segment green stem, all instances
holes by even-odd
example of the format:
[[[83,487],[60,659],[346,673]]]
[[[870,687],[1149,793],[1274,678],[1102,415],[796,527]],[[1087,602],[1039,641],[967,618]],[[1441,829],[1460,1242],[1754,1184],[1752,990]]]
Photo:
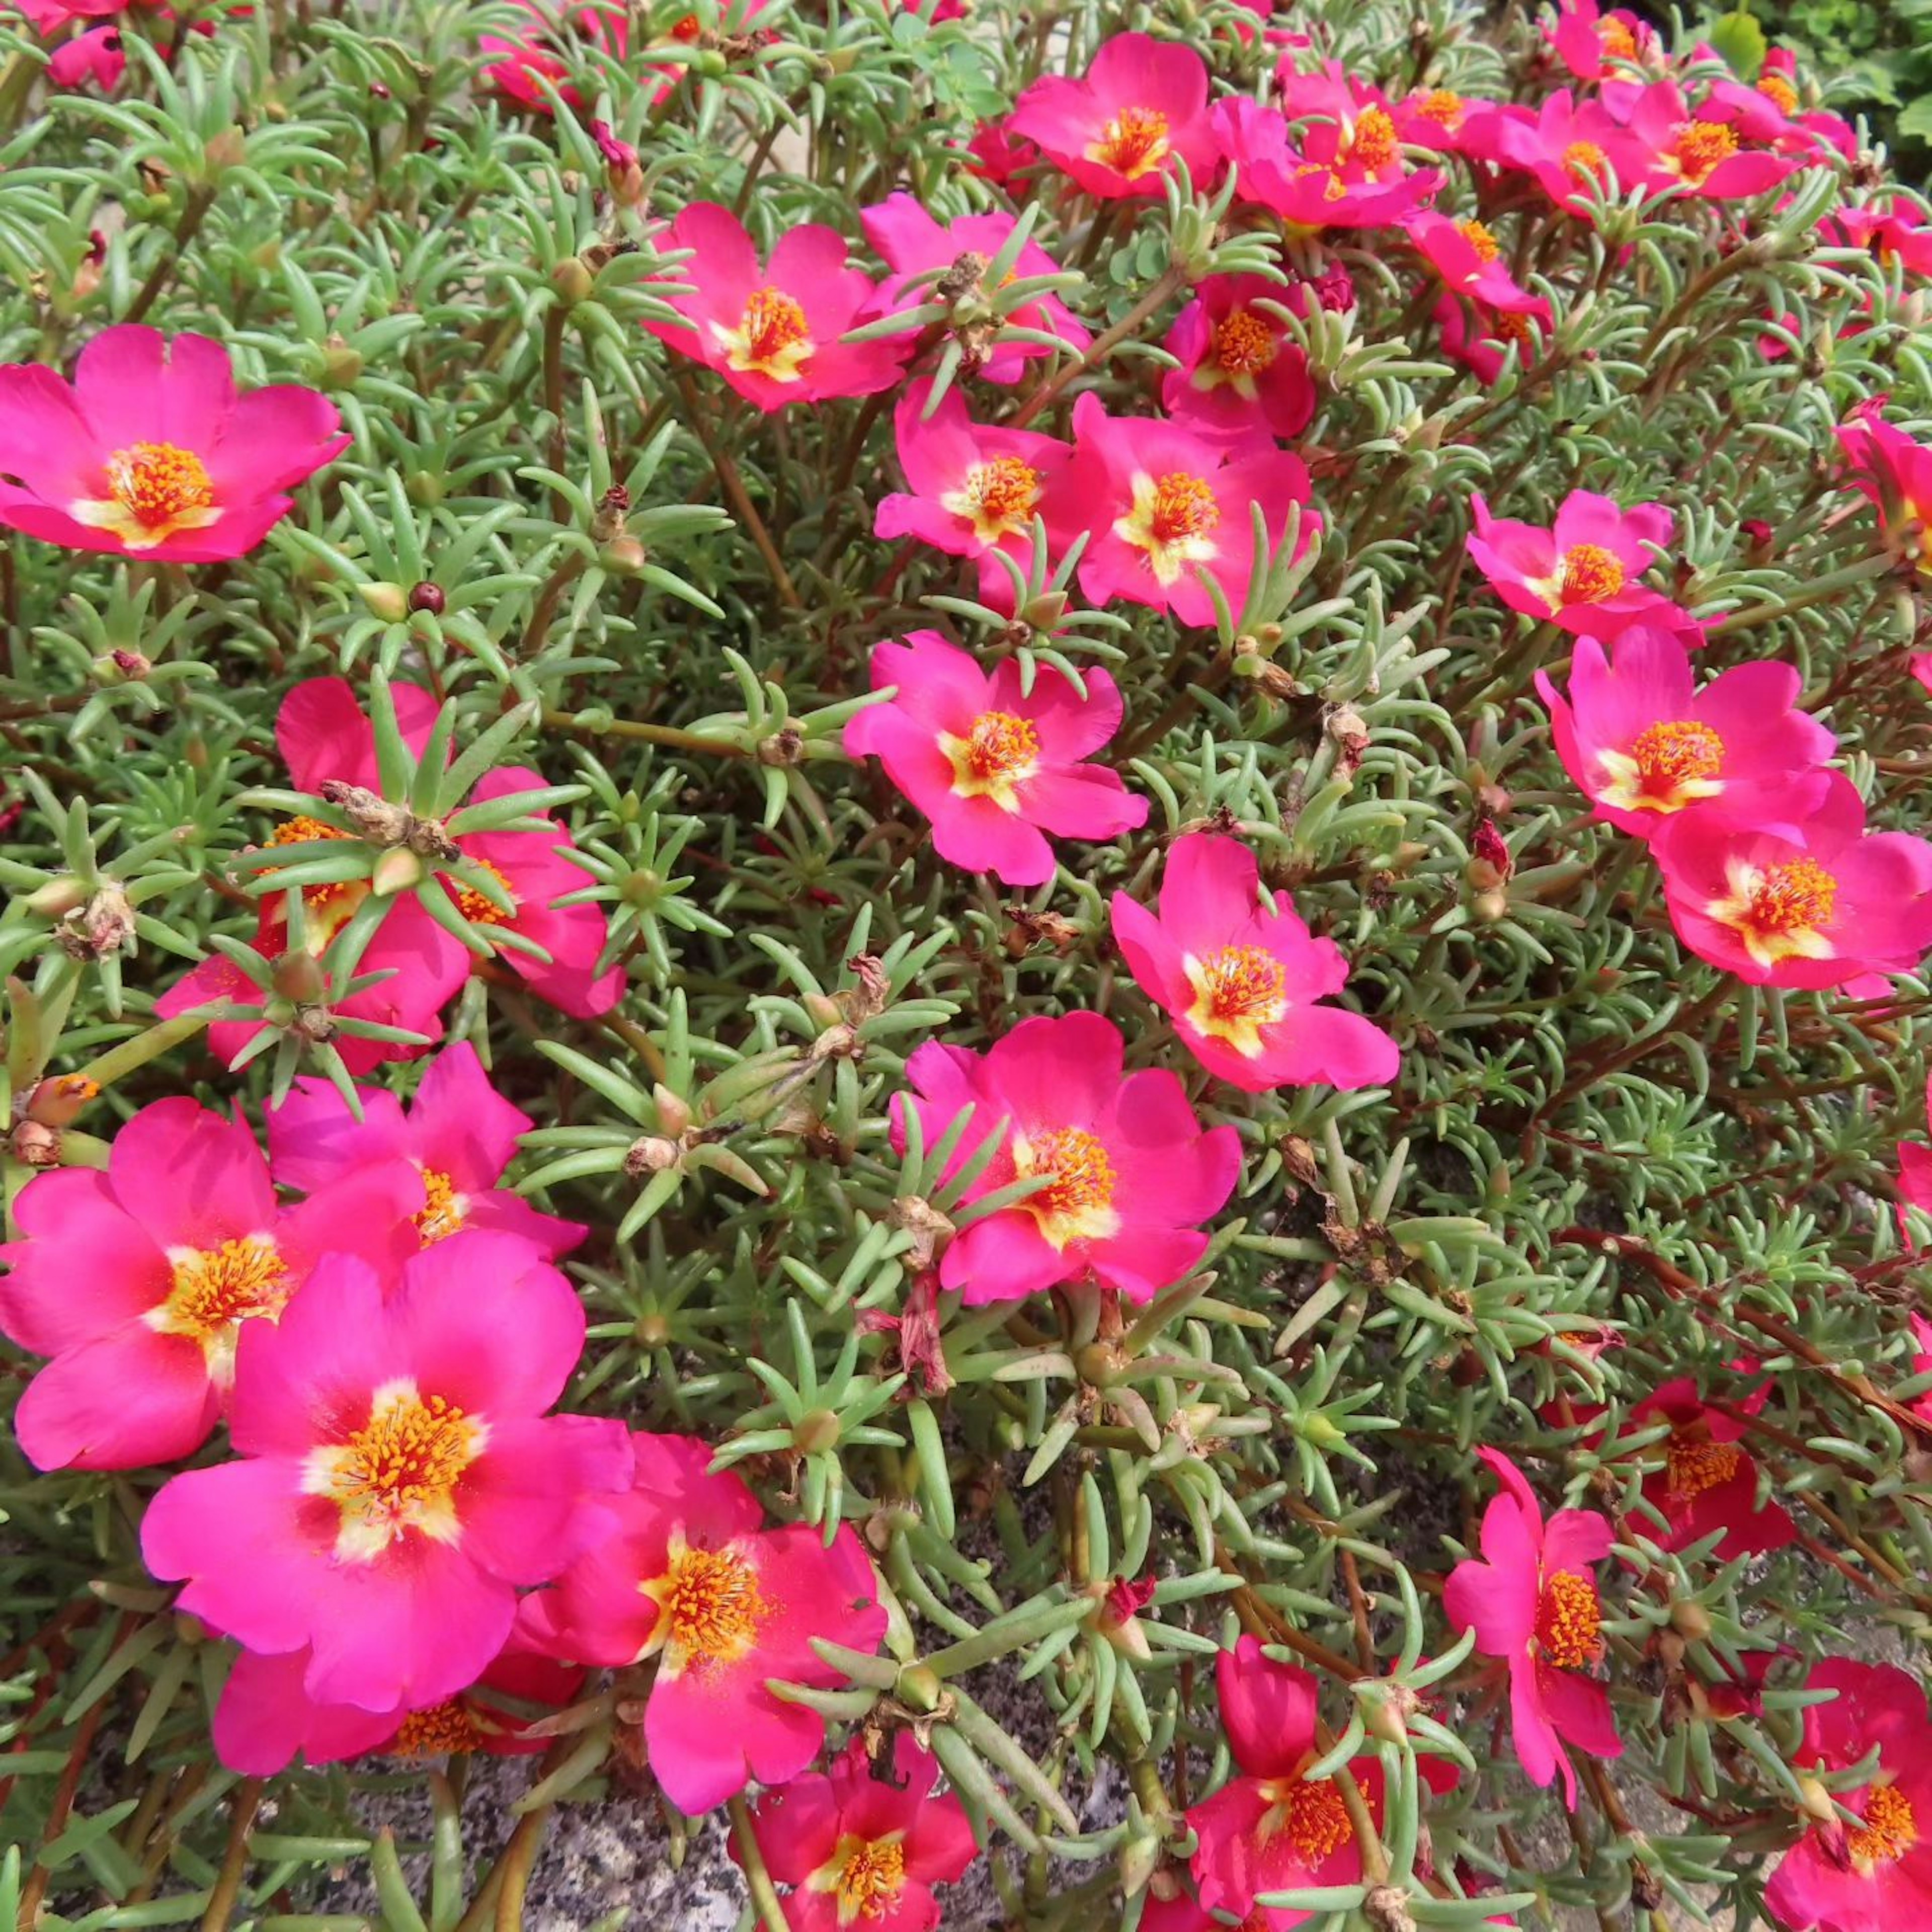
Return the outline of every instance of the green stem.
[[[728,1800],[727,1808],[739,1857],[748,1891],[764,1932],[790,1932],[788,1922],[752,1828],[748,1808],[742,1794]]]

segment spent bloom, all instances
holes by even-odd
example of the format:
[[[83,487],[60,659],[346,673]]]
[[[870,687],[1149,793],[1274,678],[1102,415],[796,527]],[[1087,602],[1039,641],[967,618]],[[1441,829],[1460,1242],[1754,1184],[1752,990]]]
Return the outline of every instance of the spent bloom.
[[[1291,340],[1281,317],[1260,304],[1281,301],[1287,292],[1279,284],[1256,276],[1220,276],[1202,281],[1172,325],[1165,346],[1180,365],[1162,376],[1162,402],[1172,418],[1201,435],[1252,441],[1258,430],[1276,439],[1292,438],[1305,429],[1314,413],[1315,391],[1302,350]]]
[[[1341,990],[1348,968],[1334,942],[1312,937],[1286,892],[1262,896],[1258,863],[1252,849],[1232,838],[1191,832],[1170,847],[1160,884],[1157,915],[1123,891],[1111,903],[1114,936],[1138,985],[1171,1016],[1182,1042],[1210,1071],[1248,1092],[1319,1082],[1347,1088],[1389,1084],[1399,1071],[1399,1052],[1388,1036],[1360,1015],[1324,1003]]]
[[[634,1484],[609,1503],[598,1540],[581,1550],[532,1606],[533,1627],[549,1653],[580,1664],[608,1667],[657,1661],[644,1714],[644,1742],[653,1774],[673,1803],[689,1816],[712,1809],[754,1780],[771,1786],[788,1784],[816,1757],[824,1738],[824,1720],[808,1706],[780,1700],[766,1687],[772,1678],[822,1689],[845,1681],[812,1649],[814,1638],[868,1652],[876,1648],[886,1628],[871,1565],[851,1526],[842,1526],[830,1546],[812,1525],[766,1528],[761,1506],[736,1474],[709,1473],[711,1450],[691,1437],[639,1434],[633,1436]]]
[[[1660,505],[1646,503],[1623,511],[1611,498],[1581,490],[1571,491],[1558,508],[1551,528],[1493,517],[1480,493],[1472,499],[1475,528],[1468,540],[1468,554],[1502,601],[1511,608],[1581,635],[1613,636],[1636,620],[1646,620],[1673,628],[1691,623],[1688,614],[1640,581],[1654,561],[1651,549],[1668,546],[1674,526],[1672,513]]]
[[[1022,1201],[969,1222],[947,1245],[940,1263],[942,1285],[961,1290],[968,1306],[1022,1298],[1061,1282],[1094,1280],[1143,1303],[1189,1273],[1205,1251],[1209,1238],[1200,1226],[1225,1206],[1240,1175],[1240,1143],[1232,1126],[1202,1130],[1178,1076],[1162,1067],[1123,1075],[1124,1043],[1118,1029],[1096,1014],[1027,1018],[980,1054],[932,1040],[916,1048],[906,1065],[914,1094],[895,1099],[893,1142],[903,1150],[907,1110],[917,1114],[923,1145],[933,1148],[962,1116],[971,1115],[946,1168],[950,1178],[996,1130],[999,1142],[992,1158],[966,1190],[967,1203],[1023,1180],[1041,1183]]]
[[[1724,1562],[1785,1547],[1797,1534],[1789,1514],[1773,1499],[1759,1503],[1759,1466],[1741,1444],[1748,1432],[1748,1418],[1764,1406],[1769,1385],[1730,1408],[1716,1408],[1703,1400],[1693,1378],[1681,1376],[1662,1384],[1633,1409],[1628,1421],[1633,1430],[1667,1422],[1670,1433],[1648,1454],[1663,1454],[1665,1466],[1642,1484],[1644,1499],[1665,1519],[1670,1528],[1658,1540],[1666,1548],[1678,1550],[1720,1532],[1714,1556]]]
[[[310,1648],[303,1684],[314,1700],[388,1712],[437,1702],[474,1683],[510,1637],[520,1590],[547,1580],[611,1528],[597,1502],[628,1484],[632,1452],[621,1424],[587,1416],[549,1416],[581,1352],[586,1316],[571,1284],[524,1241],[506,1234],[467,1232],[426,1247],[405,1264],[394,1294],[364,1263],[328,1256],[274,1322],[244,1325],[229,1421],[235,1459],[173,1478],[152,1500],[142,1526],[143,1556],[158,1578],[185,1580],[179,1606],[252,1650],[272,1655]]]
[[[228,350],[207,337],[122,324],[100,331],[80,354],[71,385],[43,364],[0,367],[0,524],[40,540],[74,548],[178,563],[231,560],[254,549],[293,504],[289,493],[347,446],[334,406],[316,391],[281,384],[237,394]]]
[[[409,1169],[385,1163],[344,1177],[292,1209],[278,1204],[267,1165],[247,1127],[182,1098],[168,1098],[140,1109],[116,1135],[105,1171],[73,1167],[42,1174],[20,1193],[14,1213],[23,1238],[0,1247],[0,1329],[22,1347],[52,1357],[21,1396],[14,1423],[23,1450],[39,1468],[124,1468],[173,1460],[190,1454],[206,1439],[232,1391],[240,1332],[278,1321],[325,1252],[353,1250],[384,1268],[398,1265],[415,1240],[409,1216],[422,1206],[422,1189]]]
[[[856,1922],[873,1932],[934,1932],[941,1922],[941,1907],[932,1887],[958,1881],[976,1854],[975,1840],[963,1805],[954,1795],[933,1796],[939,1767],[931,1754],[903,1730],[896,1736],[890,1763],[874,1774],[862,1738],[856,1737],[832,1762],[828,1775],[802,1776],[762,1797],[751,1813],[753,1834],[771,1876],[794,1889],[784,1904],[792,1932],[845,1932]]]
[[[1510,1689],[1513,1743],[1525,1773],[1534,1784],[1547,1786],[1560,1772],[1568,1804],[1575,1808],[1577,1782],[1565,1746],[1602,1758],[1615,1758],[1622,1750],[1606,1692],[1590,1672],[1602,1656],[1601,1607],[1592,1571],[1612,1546],[1611,1526],[1594,1511],[1559,1510],[1546,1522],[1534,1493],[1516,1467],[1497,1452],[1480,1447],[1477,1452],[1503,1486],[1486,1508],[1480,1534],[1480,1556],[1458,1564],[1444,1588],[1444,1609],[1456,1630],[1474,1630],[1477,1649],[1506,1664]]]
[[[1146,821],[1148,801],[1126,790],[1117,773],[1087,760],[1115,734],[1123,712],[1118,688],[1105,670],[1087,670],[1084,693],[1062,671],[1042,668],[1030,692],[1023,692],[1018,664],[1004,660],[988,676],[970,655],[930,631],[876,646],[871,657],[873,689],[895,688],[892,698],[860,711],[844,728],[844,748],[855,758],[877,754],[895,785],[932,822],[934,847],[949,862],[1018,885],[1041,884],[1054,874],[1054,838],[1109,839]]]
[[[1645,838],[1676,814],[1714,802],[1755,824],[1799,824],[1822,803],[1829,784],[1825,766],[1838,748],[1831,730],[1797,707],[1804,680],[1794,665],[1772,659],[1733,666],[1696,689],[1689,652],[1675,634],[1639,622],[1620,632],[1610,646],[1588,635],[1576,640],[1564,696],[1545,672],[1536,674],[1536,687],[1550,710],[1556,746],[1567,770],[1595,806],[1597,816]]]

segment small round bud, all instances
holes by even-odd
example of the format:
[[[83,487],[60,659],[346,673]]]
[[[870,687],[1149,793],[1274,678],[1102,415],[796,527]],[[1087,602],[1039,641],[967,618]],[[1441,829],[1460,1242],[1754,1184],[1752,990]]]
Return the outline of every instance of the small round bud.
[[[408,594],[407,607],[411,612],[426,613],[434,616],[441,616],[446,608],[446,596],[442,588],[433,582],[424,580],[416,584]]]
[[[400,586],[385,581],[358,584],[357,593],[370,614],[386,623],[400,622],[407,614],[409,606],[407,595]]]
[[[831,1410],[819,1408],[806,1414],[793,1428],[793,1441],[798,1449],[806,1454],[824,1454],[836,1446],[842,1433],[840,1418]]]
[[[550,280],[561,302],[566,307],[574,306],[587,298],[595,289],[595,276],[580,257],[572,256],[563,261],[552,272]]]
[[[639,1317],[634,1325],[633,1335],[639,1346],[650,1349],[664,1348],[670,1339],[670,1324],[666,1317],[660,1312],[652,1312]]]
[[[304,949],[293,949],[274,963],[271,979],[274,992],[284,999],[300,1006],[321,1000],[326,990],[326,977],[319,962]]]

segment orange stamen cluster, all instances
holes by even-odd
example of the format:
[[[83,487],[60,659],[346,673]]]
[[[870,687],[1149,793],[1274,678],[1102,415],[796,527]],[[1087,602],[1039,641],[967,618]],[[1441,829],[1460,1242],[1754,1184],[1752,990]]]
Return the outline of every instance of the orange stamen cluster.
[[[1601,1652],[1600,1607],[1594,1586],[1587,1578],[1566,1570],[1549,1577],[1544,1586],[1536,1628],[1537,1640],[1547,1660],[1561,1668],[1578,1669],[1594,1662]]]
[[[1100,1138],[1083,1129],[1069,1127],[1046,1132],[1030,1139],[1033,1175],[1048,1177],[1047,1184],[1028,1197],[1026,1204],[1037,1214],[1047,1216],[1070,1216],[1111,1206],[1117,1182],[1116,1170]]]
[[[1605,56],[1625,59],[1635,59],[1638,55],[1638,46],[1634,31],[1625,23],[1614,19],[1604,19],[1598,23],[1599,38]]]
[[[1032,721],[1016,714],[990,711],[976,717],[964,745],[964,762],[974,778],[988,782],[1027,770],[1036,763],[1040,750],[1039,735]]]
[[[1821,927],[1832,917],[1838,883],[1834,875],[1813,859],[1804,857],[1773,866],[1767,870],[1751,895],[1748,914],[1752,923],[1761,932],[1775,934]]]
[[[751,1564],[730,1550],[692,1547],[677,1557],[659,1601],[670,1646],[688,1664],[731,1659],[747,1651],[768,1608]]]
[[[1264,321],[1248,308],[1236,308],[1215,326],[1212,355],[1217,366],[1232,376],[1254,375],[1268,368],[1276,358],[1279,350],[1275,335]]]
[[[1493,320],[1492,332],[1497,338],[1504,342],[1526,346],[1533,340],[1534,332],[1528,318],[1519,312],[1498,312]]]
[[[1736,1472],[1743,1457],[1736,1445],[1696,1437],[1686,1432],[1675,1432],[1666,1446],[1667,1460],[1666,1486],[1670,1495],[1682,1498],[1693,1498],[1729,1482]]]
[[[405,1715],[399,1727],[392,1748],[397,1755],[422,1757],[473,1752],[480,1746],[483,1733],[472,1713],[460,1698],[453,1698]]]
[[[153,527],[168,524],[186,512],[208,508],[214,501],[213,484],[200,458],[172,444],[141,442],[114,452],[107,460],[104,470],[111,494],[143,526]]]
[[[474,925],[504,924],[513,916],[478,890],[463,884],[452,878],[443,880],[463,916]],[[514,905],[514,896],[501,870],[489,862],[472,856],[469,863],[490,876],[502,889]]]
[[[1916,1844],[1919,1837],[1911,1802],[1894,1784],[1876,1786],[1868,1793],[1862,1826],[1847,1834],[1845,1849],[1855,1868],[1894,1863]]]
[[[1686,181],[1700,183],[1723,161],[1737,152],[1737,140],[1733,130],[1726,124],[1714,122],[1692,122],[1678,128],[1672,152]]]
[[[218,1248],[192,1252],[172,1262],[172,1286],[166,1305],[168,1330],[201,1342],[218,1334],[232,1322],[278,1311],[287,1298],[286,1269],[274,1242],[266,1237],[249,1236],[226,1240]]]
[[[1464,114],[1466,103],[1459,94],[1444,88],[1431,91],[1419,104],[1419,112],[1426,118],[1449,130],[1459,124]]]
[[[1562,601],[1566,604],[1603,602],[1622,590],[1626,580],[1624,566],[1615,554],[1602,546],[1586,543],[1572,546],[1563,554],[1561,584]]]
[[[466,1220],[452,1177],[440,1170],[424,1168],[422,1175],[424,1189],[424,1206],[412,1218],[424,1246],[460,1231]]]
[[[803,307],[794,297],[776,286],[766,286],[754,291],[747,301],[742,322],[746,358],[754,364],[768,361],[808,338],[808,328]]]
[[[472,1458],[476,1431],[463,1411],[440,1396],[410,1395],[379,1409],[364,1426],[350,1436],[332,1483],[332,1494],[343,1504],[359,1504],[371,1520],[394,1515],[411,1504],[442,1504]]]
[[[271,847],[328,840],[346,840],[352,835],[313,817],[304,814],[293,818],[278,826],[266,843]],[[345,884],[322,884],[303,887],[304,905],[312,912],[320,912],[345,895],[350,888]]]
[[[1565,170],[1573,178],[1581,181],[1593,178],[1600,179],[1607,172],[1608,160],[1605,151],[1597,143],[1588,141],[1576,141],[1565,146],[1562,159]]]
[[[1214,1019],[1268,1022],[1279,1016],[1286,992],[1287,971],[1281,961],[1262,948],[1250,946],[1224,947],[1204,960],[1202,969],[1208,1004]]]
[[[1458,232],[1469,244],[1481,261],[1486,263],[1496,260],[1501,256],[1502,247],[1492,232],[1483,222],[1468,219],[1456,224]]]
[[[1354,1832],[1345,1800],[1331,1779],[1298,1780],[1282,1800],[1282,1819],[1280,1827],[1306,1866],[1317,1867],[1349,1840]]]
[[[1396,128],[1390,115],[1381,107],[1372,106],[1364,110],[1357,120],[1348,146],[1348,158],[1370,173],[1377,172],[1398,159],[1400,148]]]
[[[1132,178],[1148,170],[1163,152],[1169,129],[1168,117],[1158,110],[1129,106],[1106,122],[1100,139],[1091,151],[1093,158]]]
[[[1799,103],[1796,88],[1782,75],[1766,73],[1756,82],[1756,91],[1772,102],[1783,114],[1790,116],[1796,111]]]
[[[1040,495],[1040,474],[1018,457],[1004,454],[973,466],[966,478],[966,491],[985,522],[1009,521],[1024,518],[1030,513]]]
[[[1211,530],[1220,522],[1220,508],[1211,486],[1204,479],[1185,472],[1174,472],[1157,478],[1150,517],[1151,535],[1161,544],[1173,544]]]
[[[897,1840],[873,1840],[850,1839],[841,1841],[844,1856],[834,1886],[841,1925],[859,1918],[876,1919],[885,1916],[898,1902],[904,1887],[904,1857],[902,1844]]]
[[[1696,720],[1659,720],[1645,728],[1632,744],[1630,754],[1637,765],[1646,790],[1669,794],[1687,782],[1708,780],[1717,776],[1722,767],[1725,751],[1723,739],[1714,728]]]

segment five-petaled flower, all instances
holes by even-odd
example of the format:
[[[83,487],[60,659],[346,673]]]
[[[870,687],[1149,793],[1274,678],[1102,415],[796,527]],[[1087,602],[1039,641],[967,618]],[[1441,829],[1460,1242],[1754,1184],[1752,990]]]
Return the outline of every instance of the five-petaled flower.
[[[1314,412],[1316,394],[1304,352],[1290,340],[1282,317],[1265,304],[1282,303],[1287,290],[1258,276],[1222,276],[1203,280],[1173,322],[1165,346],[1180,364],[1162,378],[1162,400],[1171,418],[1202,435],[1253,442],[1258,436],[1291,439],[1306,428]]]
[[[1760,1411],[1769,1394],[1768,1384],[1726,1407],[1714,1406],[1701,1396],[1694,1378],[1686,1376],[1666,1382],[1631,1410],[1628,1426],[1634,1431],[1666,1422],[1670,1432],[1646,1454],[1664,1456],[1664,1467],[1642,1481],[1643,1499],[1668,1526],[1660,1534],[1648,1522],[1642,1525],[1664,1547],[1679,1550],[1714,1534],[1720,1535],[1712,1555],[1724,1563],[1785,1547],[1796,1538],[1790,1516],[1774,1498],[1760,1502],[1760,1467],[1742,1444],[1749,1430],[1749,1418]]]
[[[1675,629],[1690,626],[1690,615],[1640,581],[1655,560],[1651,551],[1668,545],[1674,524],[1670,512],[1658,504],[1641,504],[1625,512],[1606,496],[1574,490],[1559,505],[1550,528],[1493,517],[1480,493],[1472,499],[1475,529],[1468,539],[1468,554],[1502,601],[1513,609],[1585,636],[1613,636],[1639,619]]]

